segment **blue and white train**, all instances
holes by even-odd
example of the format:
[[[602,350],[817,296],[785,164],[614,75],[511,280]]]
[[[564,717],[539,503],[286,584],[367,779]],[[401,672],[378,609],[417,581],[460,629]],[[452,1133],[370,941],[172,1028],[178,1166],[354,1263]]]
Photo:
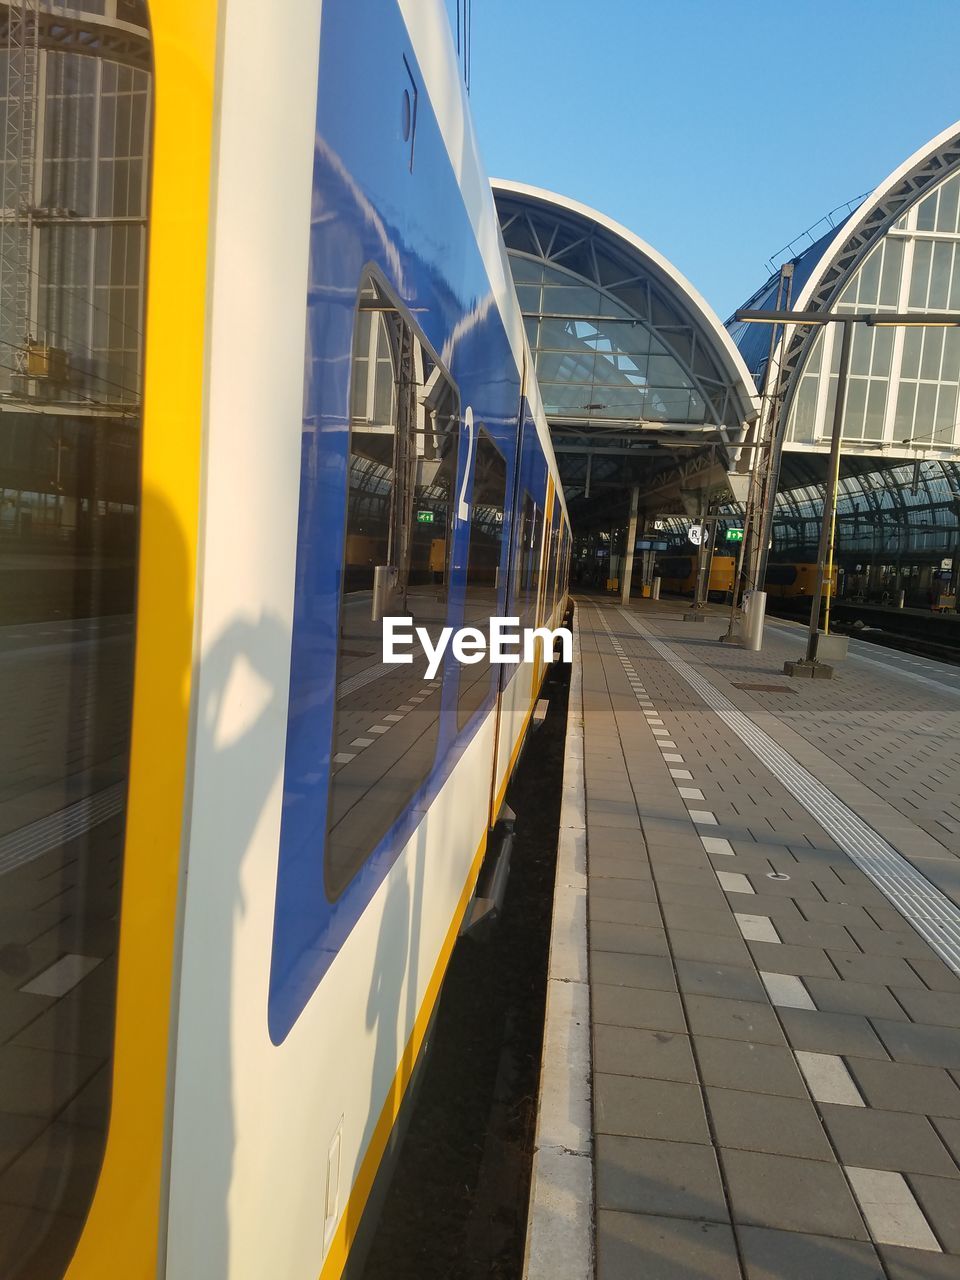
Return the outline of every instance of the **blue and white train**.
[[[483,866],[545,672],[543,663],[459,665],[448,653],[441,673],[381,662],[380,616],[399,612],[431,630],[515,614],[526,625],[560,625],[571,544],[566,509],[487,178],[480,161],[453,39],[441,0],[287,0],[267,14],[260,0],[155,0],[149,7],[153,81],[135,633],[118,938],[89,935],[113,1012],[102,1125],[59,1192],[56,1166],[4,1276],[139,1280],[336,1280],[345,1270]]]

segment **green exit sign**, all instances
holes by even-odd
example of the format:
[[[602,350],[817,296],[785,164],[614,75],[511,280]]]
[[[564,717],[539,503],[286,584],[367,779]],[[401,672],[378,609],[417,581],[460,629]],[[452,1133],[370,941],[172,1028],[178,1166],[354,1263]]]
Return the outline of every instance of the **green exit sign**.
[[[725,533],[725,540],[729,542],[742,542],[744,538],[744,533],[743,529],[728,529]]]
[[[434,521],[434,512],[430,510],[422,510],[417,512],[417,523],[432,524]]]

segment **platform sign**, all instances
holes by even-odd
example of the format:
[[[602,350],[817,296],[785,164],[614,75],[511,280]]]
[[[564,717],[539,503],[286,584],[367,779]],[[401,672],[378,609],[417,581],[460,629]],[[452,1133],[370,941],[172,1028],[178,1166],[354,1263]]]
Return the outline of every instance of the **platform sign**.
[[[700,546],[703,540],[704,531],[703,526],[699,524],[688,526],[687,533],[687,537],[690,543],[696,546]]]
[[[742,542],[744,539],[744,530],[742,529],[731,528],[726,530],[725,535],[725,540],[728,542]]]
[[[430,524],[434,522],[434,512],[431,510],[417,510],[417,522],[423,524]]]

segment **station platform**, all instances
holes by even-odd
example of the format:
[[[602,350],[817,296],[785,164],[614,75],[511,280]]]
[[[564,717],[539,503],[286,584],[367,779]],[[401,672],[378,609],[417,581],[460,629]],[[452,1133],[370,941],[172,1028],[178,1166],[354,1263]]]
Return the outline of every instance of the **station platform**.
[[[711,609],[703,622],[683,622],[684,603],[638,601],[626,610],[609,601],[578,600],[539,1120],[527,1241],[527,1280],[694,1280],[942,1280],[960,1271],[960,669],[857,645],[832,682],[793,681],[782,674],[783,661],[803,652],[803,630],[778,622],[768,625],[760,654],[718,644],[728,613]]]

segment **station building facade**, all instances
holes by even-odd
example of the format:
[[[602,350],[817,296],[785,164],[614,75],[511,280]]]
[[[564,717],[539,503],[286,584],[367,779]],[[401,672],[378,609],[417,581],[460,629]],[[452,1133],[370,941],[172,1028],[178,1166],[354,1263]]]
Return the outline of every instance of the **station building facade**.
[[[0,546],[6,553],[0,577],[0,600],[12,619],[71,612],[129,610],[133,588],[132,558],[136,539],[144,335],[143,317],[151,124],[152,52],[145,0],[16,0],[0,6],[0,127],[4,143],[0,174]],[[101,566],[82,592],[85,600],[68,599],[92,556]]]
[[[837,513],[837,551],[847,590],[878,598],[903,590],[920,605],[941,586],[956,586],[960,549],[960,327],[907,325],[854,326],[842,435],[842,464]],[[778,268],[744,306],[758,311],[782,305],[790,277],[788,310],[908,315],[935,312],[960,312],[960,122],[929,141],[901,165],[846,218]],[[770,343],[770,328],[733,321],[727,324],[763,396],[765,416],[784,427],[784,453],[773,526],[773,559],[806,561],[816,555],[839,373],[840,326],[791,327]],[[723,512],[733,522],[743,517],[742,508],[732,503]]]
[[[494,196],[576,538],[574,574],[587,570],[587,581],[603,583],[620,577],[632,514],[640,530],[663,510],[697,514],[727,491],[732,456],[760,408],[749,368],[713,309],[670,262],[629,230],[599,212],[565,196],[519,183],[496,181]]]

